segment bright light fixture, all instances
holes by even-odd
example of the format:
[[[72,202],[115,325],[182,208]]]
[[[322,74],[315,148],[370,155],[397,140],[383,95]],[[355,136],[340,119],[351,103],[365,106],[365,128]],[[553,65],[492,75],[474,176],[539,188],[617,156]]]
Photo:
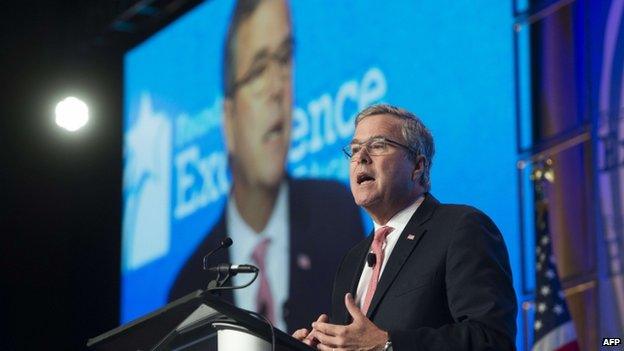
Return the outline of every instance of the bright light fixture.
[[[58,126],[72,132],[76,131],[87,124],[89,117],[89,112],[87,104],[80,99],[73,97],[67,97],[61,101],[56,105],[55,112],[56,117],[55,121]]]

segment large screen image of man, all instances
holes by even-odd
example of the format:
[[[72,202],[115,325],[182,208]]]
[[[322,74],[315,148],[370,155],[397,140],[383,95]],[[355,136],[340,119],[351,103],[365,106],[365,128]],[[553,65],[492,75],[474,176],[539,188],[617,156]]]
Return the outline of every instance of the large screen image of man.
[[[344,253],[363,236],[361,219],[351,196],[343,185],[332,181],[292,179],[287,175],[284,168],[290,139],[292,106],[293,40],[288,6],[284,0],[254,1],[242,0],[237,2],[227,35],[224,54],[223,87],[225,93],[223,123],[232,178],[232,187],[227,202],[217,223],[184,265],[169,294],[171,300],[206,286],[211,276],[201,269],[203,256],[229,235],[235,244],[228,250],[210,257],[208,262],[213,265],[224,262],[252,263],[260,268],[259,280],[248,288],[226,293],[222,296],[244,308],[260,312],[279,327],[290,330],[330,307],[330,295],[318,293],[331,286],[334,270]],[[233,279],[234,285],[243,285],[250,277],[237,275]]]

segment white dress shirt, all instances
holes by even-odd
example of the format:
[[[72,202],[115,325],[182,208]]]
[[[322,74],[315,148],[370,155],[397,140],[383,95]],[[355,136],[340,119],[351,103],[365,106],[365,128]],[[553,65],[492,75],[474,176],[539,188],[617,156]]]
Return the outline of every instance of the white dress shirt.
[[[410,205],[396,214],[384,225],[379,224],[373,221],[375,232],[382,226],[388,226],[395,229],[389,234],[388,234],[382,247],[384,253],[384,257],[381,268],[379,278],[381,278],[387,262],[401,234],[409,221],[424,199],[423,194]],[[369,283],[372,277],[373,267],[369,267],[366,261],[359,280],[356,292],[355,300],[358,306],[362,306],[365,297],[368,290]]]
[[[252,253],[257,245],[267,237],[271,240],[266,253],[265,262],[265,268],[274,303],[274,314],[276,321],[275,326],[282,330],[286,330],[286,325],[283,315],[283,306],[288,296],[289,280],[289,248],[290,242],[288,185],[284,182],[280,187],[276,202],[266,226],[260,233],[255,232],[244,220],[238,212],[234,197],[229,197],[227,216],[227,233],[232,239],[234,243],[230,250],[231,264],[255,264],[252,258]],[[259,278],[247,288],[233,290],[235,304],[239,307],[257,312],[256,299],[259,287]],[[253,276],[249,274],[238,274],[231,279],[234,286],[245,285]]]

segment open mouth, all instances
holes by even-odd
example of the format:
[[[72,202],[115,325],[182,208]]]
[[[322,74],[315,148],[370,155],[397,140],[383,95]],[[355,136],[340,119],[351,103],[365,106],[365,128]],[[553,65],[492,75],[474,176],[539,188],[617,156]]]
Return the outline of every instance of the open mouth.
[[[277,122],[265,133],[264,138],[263,138],[265,142],[267,141],[271,141],[280,137],[283,135],[284,128],[284,124],[281,120]]]
[[[375,178],[367,174],[363,173],[359,174],[358,173],[356,180],[359,185],[365,184],[369,182],[371,182],[375,180]]]

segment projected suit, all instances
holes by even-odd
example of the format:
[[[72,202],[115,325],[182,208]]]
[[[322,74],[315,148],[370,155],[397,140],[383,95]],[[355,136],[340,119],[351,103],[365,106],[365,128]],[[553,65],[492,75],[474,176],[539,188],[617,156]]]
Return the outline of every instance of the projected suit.
[[[315,316],[330,309],[330,296],[329,291],[334,277],[333,273],[345,252],[362,238],[363,231],[359,212],[350,195],[342,185],[335,182],[319,180],[299,180],[289,179],[290,253],[289,251],[290,273],[288,299],[283,307],[283,317],[289,330],[308,322]],[[214,276],[202,270],[202,258],[209,251],[218,246],[221,240],[227,236],[227,215],[224,211],[210,233],[198,246],[181,270],[169,293],[169,300],[173,300],[197,289],[203,289]],[[230,250],[236,249],[236,243],[230,248],[216,253],[209,259],[208,264],[213,265],[225,262],[231,262]],[[231,292],[226,292],[221,296],[232,303],[233,297]],[[300,262],[304,257],[306,262]]]
[[[288,259],[280,262],[289,262],[288,291],[284,293],[285,284],[269,286],[274,299],[269,303],[265,294],[258,293],[258,302],[250,308],[283,319],[288,329],[292,329],[313,316],[329,308],[329,296],[311,296],[316,292],[327,290],[331,285],[331,273],[346,250],[364,235],[357,208],[348,192],[338,183],[330,181],[308,181],[288,179],[285,169],[285,162],[290,140],[292,106],[293,42],[289,9],[285,0],[240,0],[235,5],[225,44],[223,69],[224,111],[223,125],[232,176],[232,187],[228,203],[235,203],[236,214],[249,230],[260,237],[268,235],[267,230],[274,213],[280,212],[279,195],[284,183],[288,184],[288,228],[290,247]],[[209,279],[201,270],[201,257],[218,244],[232,224],[228,222],[228,214],[225,209],[217,224],[184,265],[170,292],[169,299],[175,298],[199,288],[205,288]],[[210,263],[230,262],[236,251],[225,251],[211,259]],[[243,297],[243,301],[252,301],[248,290],[224,296],[229,299]],[[288,296],[283,306],[274,295]],[[276,255],[263,255],[275,265]],[[269,270],[264,270],[258,278],[262,287],[263,274]],[[229,250],[238,250],[236,243]]]

